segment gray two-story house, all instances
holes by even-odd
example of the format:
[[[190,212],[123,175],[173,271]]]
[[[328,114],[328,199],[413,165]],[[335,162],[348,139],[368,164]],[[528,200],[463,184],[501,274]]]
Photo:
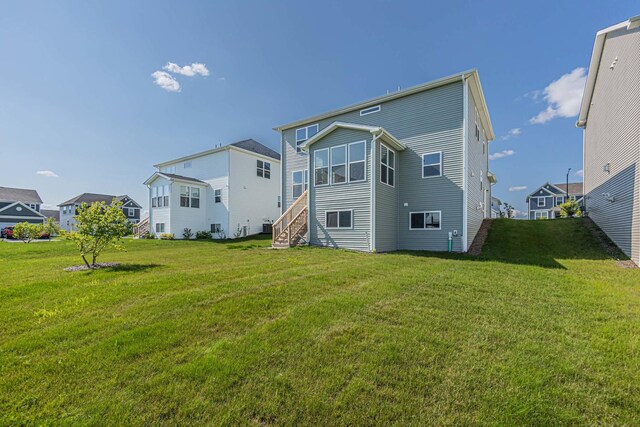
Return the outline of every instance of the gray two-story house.
[[[37,191],[32,189],[26,189],[7,187],[0,187],[0,231],[6,227],[11,227],[18,223],[24,222],[42,224],[46,219],[41,210],[41,206],[43,202]]]
[[[585,207],[589,216],[635,263],[640,264],[640,53],[640,15],[600,31],[596,35],[577,126],[584,128],[583,141],[585,200]]]
[[[281,133],[283,216],[273,224],[274,246],[288,246],[304,242],[314,245],[369,251],[421,250],[466,252],[484,220],[491,217],[491,186],[496,177],[489,172],[488,143],[495,138],[477,70],[471,70],[275,128]]]
[[[118,196],[90,193],[83,193],[58,205],[60,209],[59,222],[60,228],[67,231],[72,231],[76,223],[75,216],[78,208],[84,203],[90,205],[94,203],[104,202],[109,205],[113,203],[122,203],[121,208],[124,214],[132,224],[137,224],[140,220],[140,216],[141,206],[127,195]]]
[[[569,200],[575,200],[582,208],[584,203],[583,192],[583,183],[574,183],[564,184],[552,184],[547,182],[526,197],[528,208],[528,218],[533,220],[544,219],[554,219],[560,217],[560,210],[559,206]]]

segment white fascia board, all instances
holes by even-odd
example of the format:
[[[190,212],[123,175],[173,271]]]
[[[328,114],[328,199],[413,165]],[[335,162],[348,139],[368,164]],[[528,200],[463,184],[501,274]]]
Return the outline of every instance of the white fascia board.
[[[340,128],[364,131],[374,134],[381,133],[380,139],[381,138],[395,149],[402,152],[405,148],[405,146],[382,127],[371,126],[344,122],[334,122],[306,141],[300,148],[304,151],[308,151],[310,146],[325,137],[332,132]]]
[[[607,35],[612,32],[622,29],[630,30],[640,25],[640,16],[636,16],[625,21],[614,25],[597,32],[589,66],[589,70],[586,81],[583,96],[578,120],[575,126],[582,127],[586,126],[589,111],[597,76],[603,50]]]
[[[258,158],[263,159],[272,163],[279,163],[282,161],[269,156],[268,156],[251,151],[238,147],[230,145],[229,148],[230,150],[234,150],[244,154],[250,155]]]

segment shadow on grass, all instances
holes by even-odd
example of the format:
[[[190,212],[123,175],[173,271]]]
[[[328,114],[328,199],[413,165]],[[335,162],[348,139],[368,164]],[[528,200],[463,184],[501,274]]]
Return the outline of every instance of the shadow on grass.
[[[442,252],[404,251],[403,253],[415,256],[482,262],[490,261],[518,265],[528,265],[554,269],[567,269],[558,260],[589,260],[600,261],[613,259],[607,253],[600,242],[595,238],[583,219],[560,219],[541,221],[533,221],[502,219],[498,219],[493,221],[490,231],[480,256],[476,257],[464,254]]]
[[[102,270],[125,272],[140,272],[163,266],[160,264],[120,264],[116,266],[103,268]]]

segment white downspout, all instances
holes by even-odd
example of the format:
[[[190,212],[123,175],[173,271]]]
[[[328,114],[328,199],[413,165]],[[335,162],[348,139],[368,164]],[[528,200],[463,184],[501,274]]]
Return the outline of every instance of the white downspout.
[[[377,133],[371,132],[373,136],[371,144],[371,171],[370,169],[371,177],[371,195],[370,199],[371,203],[370,209],[371,235],[370,251],[374,252],[376,249],[376,235],[375,231],[376,221],[376,193],[375,188],[377,183],[376,174],[377,169],[376,156],[376,143],[378,139],[382,134],[382,130],[378,128]]]
[[[468,248],[467,232],[468,226],[467,222],[468,222],[467,178],[468,170],[467,157],[468,143],[467,139],[468,109],[468,82],[466,76],[462,75],[463,89],[463,180],[462,184],[463,188],[463,213],[462,248],[463,252],[467,252]]]

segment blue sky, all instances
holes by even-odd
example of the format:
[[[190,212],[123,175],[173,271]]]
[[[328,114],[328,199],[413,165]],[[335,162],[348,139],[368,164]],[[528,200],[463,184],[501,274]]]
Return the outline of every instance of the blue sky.
[[[525,195],[546,181],[564,182],[568,166],[577,172],[582,166],[582,132],[575,128],[574,106],[576,85],[581,85],[581,67],[587,68],[596,31],[640,13],[637,2],[559,1],[483,2],[450,1],[437,3],[389,1],[327,1],[314,5],[309,2],[258,1],[200,2],[83,2],[4,2],[0,19],[0,185],[38,189],[46,204],[55,205],[82,192],[129,194],[146,206],[147,198],[143,182],[153,171],[153,163],[251,137],[277,150],[279,136],[271,127],[380,95],[399,86],[407,87],[475,67],[479,70],[496,135],[490,152],[506,154],[490,163],[499,178],[493,194],[523,210]],[[180,69],[185,75],[173,72],[181,91],[168,91],[155,84],[152,74],[170,62],[181,66],[204,63],[208,72]],[[529,120],[545,110],[554,117],[537,125]],[[503,139],[513,129],[520,129],[519,134]],[[568,73],[558,84],[545,88]]]

